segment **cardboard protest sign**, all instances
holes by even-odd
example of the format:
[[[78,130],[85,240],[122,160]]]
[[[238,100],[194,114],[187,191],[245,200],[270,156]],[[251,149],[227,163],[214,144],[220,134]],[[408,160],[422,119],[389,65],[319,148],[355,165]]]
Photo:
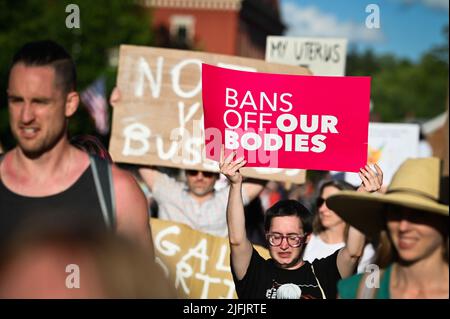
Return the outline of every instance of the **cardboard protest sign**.
[[[368,154],[368,163],[371,164],[377,163],[383,171],[383,184],[388,185],[399,166],[408,158],[414,158],[418,156],[419,148],[419,132],[420,128],[418,124],[386,123],[369,123]],[[361,180],[357,173],[345,173],[345,180],[354,185],[361,185]]]
[[[346,50],[347,46],[347,40],[338,38],[308,38],[298,37],[268,36],[266,43],[266,51],[265,60],[269,62],[287,64],[307,67],[315,75],[320,75],[341,76],[345,75]]]
[[[196,231],[184,224],[152,218],[151,223],[157,263],[162,267],[166,275],[176,288],[180,298],[199,299],[237,298],[230,268],[230,252],[228,238],[217,237]],[[269,253],[264,247],[254,246],[263,258],[269,258]]]
[[[212,171],[218,171],[218,164],[205,157],[204,143],[203,114],[201,96],[202,87],[201,76],[201,63],[207,63],[230,68],[273,73],[300,74],[310,74],[305,68],[269,63],[259,60],[199,52],[121,45],[117,85],[121,92],[121,100],[114,108],[110,150],[114,161],[137,164],[156,165]],[[259,178],[300,183],[304,182],[305,172],[301,170],[278,170],[263,168],[242,170],[245,176]]]
[[[336,170],[356,172],[367,162],[367,142],[370,95],[370,77],[335,77],[301,76],[259,73],[231,70],[203,64],[203,103],[205,118],[206,156],[219,161],[220,145],[224,143],[226,155],[233,150],[246,158],[248,167],[297,168],[319,170]]]

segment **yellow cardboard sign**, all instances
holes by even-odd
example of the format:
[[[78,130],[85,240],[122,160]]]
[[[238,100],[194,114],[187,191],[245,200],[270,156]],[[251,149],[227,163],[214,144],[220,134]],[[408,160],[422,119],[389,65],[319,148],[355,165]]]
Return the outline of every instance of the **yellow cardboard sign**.
[[[157,263],[162,267],[166,275],[176,288],[180,298],[201,299],[237,298],[230,268],[230,251],[228,238],[217,237],[197,231],[184,224],[152,218],[151,223],[154,244]],[[262,247],[254,246],[264,259],[269,257],[268,250]]]

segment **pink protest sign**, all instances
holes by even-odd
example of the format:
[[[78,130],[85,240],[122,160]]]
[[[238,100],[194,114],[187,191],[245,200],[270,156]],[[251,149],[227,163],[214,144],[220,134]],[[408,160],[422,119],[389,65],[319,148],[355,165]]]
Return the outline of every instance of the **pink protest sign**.
[[[370,93],[370,77],[337,77],[286,75],[238,71],[202,64],[202,86],[206,152],[206,157],[219,161],[220,145],[225,144],[225,155],[235,150],[239,156],[244,155],[248,162],[247,167],[291,168],[356,172],[367,163],[367,151]]]

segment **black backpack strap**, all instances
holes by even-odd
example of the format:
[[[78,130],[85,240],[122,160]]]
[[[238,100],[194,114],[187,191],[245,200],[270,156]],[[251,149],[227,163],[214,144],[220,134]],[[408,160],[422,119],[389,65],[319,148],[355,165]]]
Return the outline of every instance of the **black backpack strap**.
[[[0,166],[2,162],[4,158],[4,155],[6,154],[2,153],[0,155]],[[1,175],[0,177],[1,179]]]
[[[98,196],[104,220],[107,227],[111,229],[115,229],[116,224],[115,203],[115,199],[113,183],[112,172],[112,167],[110,163],[94,155],[90,155],[90,159],[91,167]]]

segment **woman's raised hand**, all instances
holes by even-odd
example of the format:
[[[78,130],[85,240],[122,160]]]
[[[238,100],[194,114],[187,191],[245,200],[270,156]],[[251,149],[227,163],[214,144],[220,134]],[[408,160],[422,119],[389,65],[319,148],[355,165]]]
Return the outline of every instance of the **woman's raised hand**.
[[[359,176],[361,178],[362,182],[357,191],[362,192],[376,192],[380,190],[383,184],[383,173],[380,167],[376,164],[374,164],[375,172],[368,164],[364,166],[366,167],[360,169]]]
[[[238,154],[234,151],[231,153],[224,159],[224,148],[222,145],[221,150],[219,167],[221,173],[225,175],[231,184],[238,184],[242,182],[242,176],[239,170],[242,167],[247,163],[243,156],[238,158],[233,161],[233,158]]]

